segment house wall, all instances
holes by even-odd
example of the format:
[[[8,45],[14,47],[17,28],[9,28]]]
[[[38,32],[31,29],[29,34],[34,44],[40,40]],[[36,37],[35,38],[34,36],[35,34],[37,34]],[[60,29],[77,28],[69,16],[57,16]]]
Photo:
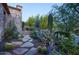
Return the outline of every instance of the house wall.
[[[6,14],[5,17],[6,21],[5,19],[5,28],[10,27],[12,27],[13,19],[13,18],[10,14]]]
[[[22,15],[20,10],[14,9],[9,7],[9,9],[14,21],[18,31],[19,32],[21,33],[22,31],[22,23],[21,19]]]
[[[14,24],[16,25],[18,32],[20,32],[21,34],[22,30],[22,25],[21,18],[22,16],[21,11],[15,9],[9,8],[10,12],[10,14],[7,14],[5,9],[4,8],[2,4],[0,4],[0,43],[2,41],[2,37],[4,33],[5,28],[10,27],[12,27],[12,24],[16,23]],[[5,15],[4,13],[5,11]]]
[[[11,27],[12,25],[9,23],[12,22],[13,19],[11,15],[7,13],[5,9],[1,3],[0,5],[0,43],[2,40],[2,36],[4,35],[4,31],[7,27]],[[4,13],[5,11],[5,15]]]
[[[4,10],[2,5],[0,3],[0,42],[1,42],[4,31]]]

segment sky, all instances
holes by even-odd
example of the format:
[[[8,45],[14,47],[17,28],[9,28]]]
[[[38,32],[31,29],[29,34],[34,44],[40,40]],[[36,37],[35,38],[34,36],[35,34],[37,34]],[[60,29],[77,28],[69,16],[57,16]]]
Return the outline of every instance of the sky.
[[[18,4],[22,6],[22,21],[27,21],[29,17],[39,15],[37,14],[41,15],[45,15],[51,10],[53,5],[56,5],[55,3],[22,3],[24,4],[20,3]],[[9,3],[8,5],[15,7],[17,7],[15,6],[19,3]],[[57,5],[61,5],[62,4],[57,4]]]

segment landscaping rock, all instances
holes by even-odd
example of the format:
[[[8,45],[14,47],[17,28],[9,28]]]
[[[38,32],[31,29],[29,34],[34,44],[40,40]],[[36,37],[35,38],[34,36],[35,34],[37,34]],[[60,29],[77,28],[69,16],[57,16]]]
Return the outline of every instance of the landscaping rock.
[[[14,53],[18,55],[22,55],[29,50],[26,48],[18,48],[14,50],[13,49],[13,53]]]
[[[0,55],[11,55],[11,53],[9,52],[0,52]]]
[[[27,53],[24,54],[27,55],[35,55],[37,52],[37,48],[33,48],[35,47],[31,48]]]
[[[27,35],[23,38],[23,42],[25,42],[31,39],[29,35]]]
[[[25,38],[24,37],[22,41],[25,42],[31,40],[26,38]]]
[[[28,41],[31,42],[34,40],[32,39],[30,40]]]
[[[23,38],[27,39],[31,39],[29,35],[27,35]]]
[[[23,42],[19,41],[21,42],[17,41],[19,42],[12,42],[12,44],[16,46],[20,46]]]
[[[34,44],[30,42],[27,42],[22,45],[20,46],[22,47],[26,47],[27,48],[35,46],[34,45]]]

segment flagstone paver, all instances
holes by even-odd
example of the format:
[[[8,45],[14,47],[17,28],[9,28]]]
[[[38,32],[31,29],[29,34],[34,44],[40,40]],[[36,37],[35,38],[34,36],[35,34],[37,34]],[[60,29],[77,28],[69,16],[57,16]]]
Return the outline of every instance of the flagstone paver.
[[[11,55],[11,53],[9,52],[0,52],[0,55]]]
[[[12,51],[14,52],[12,53],[16,54],[21,55],[25,53],[25,52],[29,50],[26,48],[18,48]]]
[[[22,42],[12,42],[12,44],[17,45],[18,45],[20,46],[14,49],[10,52],[0,52],[1,55],[25,55],[23,54],[28,55],[33,55],[37,53],[37,48],[35,48],[33,42],[32,44],[33,39],[29,37],[31,36],[28,35],[24,36],[24,37]]]
[[[24,37],[22,41],[25,42],[31,39],[25,38]]]
[[[19,46],[24,42],[12,42],[13,45],[18,45]]]
[[[30,42],[26,42],[22,45],[20,46],[23,47],[27,47],[27,48],[35,46],[34,45],[34,44]]]
[[[30,40],[28,41],[31,42],[34,40],[32,39]]]
[[[32,47],[27,53],[24,54],[26,55],[35,55],[37,52],[37,48]]]

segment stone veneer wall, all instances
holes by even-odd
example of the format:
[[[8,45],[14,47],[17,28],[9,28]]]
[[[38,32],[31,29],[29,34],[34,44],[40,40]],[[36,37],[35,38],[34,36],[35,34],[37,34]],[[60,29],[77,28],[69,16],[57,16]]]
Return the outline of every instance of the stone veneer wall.
[[[9,7],[9,9],[14,21],[18,31],[19,32],[21,33],[22,31],[22,23],[21,18],[22,14],[21,16],[21,11],[14,9],[13,9]]]
[[[0,3],[0,42],[1,42],[3,34],[4,34],[4,12],[3,14],[4,10],[3,7]]]
[[[12,27],[13,19],[13,18],[10,14],[6,14],[5,17],[6,21],[5,19],[5,28],[10,27]]]

